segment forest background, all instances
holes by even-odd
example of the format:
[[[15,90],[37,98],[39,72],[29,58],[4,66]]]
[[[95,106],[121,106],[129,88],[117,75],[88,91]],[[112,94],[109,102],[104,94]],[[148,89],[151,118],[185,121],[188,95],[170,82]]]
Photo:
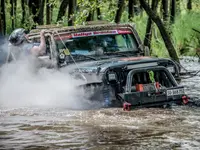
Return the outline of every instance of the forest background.
[[[145,45],[149,47],[152,56],[165,57],[169,57],[170,53],[170,44],[166,43],[165,37],[169,37],[174,49],[176,52],[178,57],[185,55],[195,56],[200,48],[200,0],[0,0],[0,34],[7,36],[16,28],[25,28],[29,31],[39,25],[45,25],[50,24],[54,25],[61,24],[64,26],[70,26],[83,25],[88,21],[105,20],[112,23],[134,23],[139,34]],[[163,28],[167,34],[163,36],[162,32]]]

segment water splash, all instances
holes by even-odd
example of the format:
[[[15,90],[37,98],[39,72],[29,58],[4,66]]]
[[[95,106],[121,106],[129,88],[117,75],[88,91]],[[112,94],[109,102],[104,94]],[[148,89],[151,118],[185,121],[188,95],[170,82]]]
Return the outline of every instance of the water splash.
[[[66,70],[61,72],[57,70],[53,69],[41,68],[40,69],[36,68],[36,64],[35,59],[29,57],[25,57],[17,61],[7,64],[1,67],[0,84],[1,82],[0,91],[0,107],[11,107],[42,106],[63,107],[73,109],[81,109],[87,107],[88,103],[87,99],[88,95],[85,94],[83,89],[77,87],[82,84],[83,84],[83,80],[76,80],[70,76]]]

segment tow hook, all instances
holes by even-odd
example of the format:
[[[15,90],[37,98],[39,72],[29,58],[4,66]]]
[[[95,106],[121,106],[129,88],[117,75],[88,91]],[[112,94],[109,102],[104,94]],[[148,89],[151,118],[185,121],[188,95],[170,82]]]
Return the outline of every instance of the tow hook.
[[[124,103],[123,104],[123,110],[126,111],[130,111],[131,105],[131,104],[126,102]]]
[[[189,101],[190,97],[189,97],[185,95],[183,97],[182,95],[182,100],[183,104],[187,104]]]

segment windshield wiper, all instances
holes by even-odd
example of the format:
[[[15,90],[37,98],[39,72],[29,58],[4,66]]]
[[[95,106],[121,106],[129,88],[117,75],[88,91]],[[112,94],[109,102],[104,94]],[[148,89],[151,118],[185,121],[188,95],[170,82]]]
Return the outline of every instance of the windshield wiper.
[[[120,52],[104,52],[105,55],[117,55],[121,56],[130,57],[128,55]]]
[[[98,59],[96,58],[91,56],[80,54],[72,54],[72,56],[82,56],[88,58],[89,58],[96,61],[100,59]]]
[[[116,52],[104,52],[104,54],[109,55],[117,55],[121,56],[130,57],[130,54],[134,54],[139,52],[133,51],[118,51]]]

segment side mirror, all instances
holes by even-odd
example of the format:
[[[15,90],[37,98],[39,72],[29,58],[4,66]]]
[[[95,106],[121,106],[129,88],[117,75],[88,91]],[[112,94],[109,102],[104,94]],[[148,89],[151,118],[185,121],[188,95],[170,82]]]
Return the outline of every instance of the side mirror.
[[[146,56],[150,56],[150,51],[148,46],[144,46],[144,55]]]

